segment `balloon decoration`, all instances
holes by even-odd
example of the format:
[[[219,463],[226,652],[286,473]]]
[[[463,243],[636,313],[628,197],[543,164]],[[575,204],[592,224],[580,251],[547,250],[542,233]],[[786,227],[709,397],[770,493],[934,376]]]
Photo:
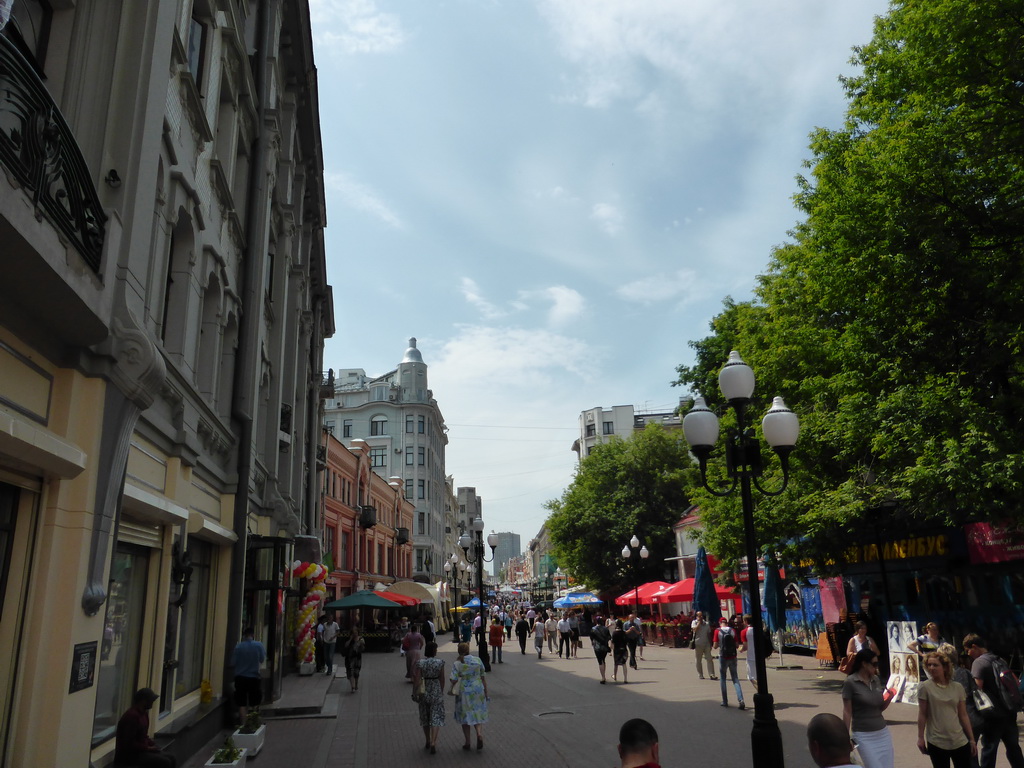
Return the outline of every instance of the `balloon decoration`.
[[[313,663],[315,658],[315,644],[316,622],[319,607],[326,594],[325,581],[328,571],[324,565],[296,560],[292,563],[294,577],[309,580],[309,589],[302,602],[295,634],[295,643],[298,662]]]

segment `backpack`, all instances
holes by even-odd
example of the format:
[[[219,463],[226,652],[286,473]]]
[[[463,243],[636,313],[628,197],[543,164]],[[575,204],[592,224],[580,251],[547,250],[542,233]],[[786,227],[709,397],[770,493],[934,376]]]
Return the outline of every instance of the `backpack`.
[[[998,697],[1006,709],[1013,713],[1020,712],[1024,706],[1020,690],[1020,683],[1003,659],[992,653],[991,658],[991,667],[996,684]]]
[[[719,631],[719,644],[722,658],[735,658],[737,654],[737,644],[732,628],[721,628]]]

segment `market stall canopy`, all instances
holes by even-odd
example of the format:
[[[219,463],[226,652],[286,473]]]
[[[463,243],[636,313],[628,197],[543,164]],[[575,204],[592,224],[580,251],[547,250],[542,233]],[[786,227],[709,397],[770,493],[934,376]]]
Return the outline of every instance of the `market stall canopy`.
[[[627,606],[636,603],[638,599],[640,604],[649,605],[654,603],[653,596],[672,586],[671,584],[661,581],[654,581],[643,585],[633,590],[632,589],[615,599],[615,604],[621,606]]]
[[[653,595],[650,602],[662,604],[672,602],[692,602],[694,598],[695,586],[695,578],[689,578],[669,586],[665,589]],[[724,599],[735,600],[738,596],[733,589],[715,585],[715,596],[720,600]]]
[[[585,606],[600,605],[605,602],[592,593],[586,592],[581,593],[570,593],[559,599],[554,601],[553,607],[557,608],[561,608],[577,606]]]
[[[401,607],[397,602],[381,596],[371,590],[362,590],[326,604],[323,609],[334,610],[341,610],[363,608],[397,609]]]
[[[467,609],[472,608],[477,608],[481,607],[481,603],[478,597],[473,597],[470,601],[466,603],[463,607]],[[486,604],[483,606],[486,607]]]
[[[413,606],[417,605],[422,601],[418,598],[395,592],[375,590],[374,593],[386,599],[391,600],[404,606]]]

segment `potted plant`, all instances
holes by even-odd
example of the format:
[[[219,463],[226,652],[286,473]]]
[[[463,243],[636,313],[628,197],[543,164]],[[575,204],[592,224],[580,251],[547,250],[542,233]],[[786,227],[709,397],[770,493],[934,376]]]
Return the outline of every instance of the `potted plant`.
[[[259,710],[254,708],[248,712],[244,722],[233,734],[233,740],[237,746],[246,749],[248,757],[255,757],[261,750],[265,740],[266,726],[262,720]]]
[[[223,744],[205,764],[205,766],[239,766],[243,765],[246,759],[247,750],[236,746],[231,736],[228,736]]]

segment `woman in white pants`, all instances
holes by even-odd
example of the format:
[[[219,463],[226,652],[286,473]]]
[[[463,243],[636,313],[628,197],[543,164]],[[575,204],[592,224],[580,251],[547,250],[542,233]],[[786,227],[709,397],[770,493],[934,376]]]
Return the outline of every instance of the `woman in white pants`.
[[[877,673],[879,655],[869,647],[856,653],[852,667],[852,672],[844,682],[842,690],[844,723],[851,731],[852,740],[857,744],[865,768],[894,768],[894,752],[892,738],[882,713],[891,701],[891,696],[885,691]]]

